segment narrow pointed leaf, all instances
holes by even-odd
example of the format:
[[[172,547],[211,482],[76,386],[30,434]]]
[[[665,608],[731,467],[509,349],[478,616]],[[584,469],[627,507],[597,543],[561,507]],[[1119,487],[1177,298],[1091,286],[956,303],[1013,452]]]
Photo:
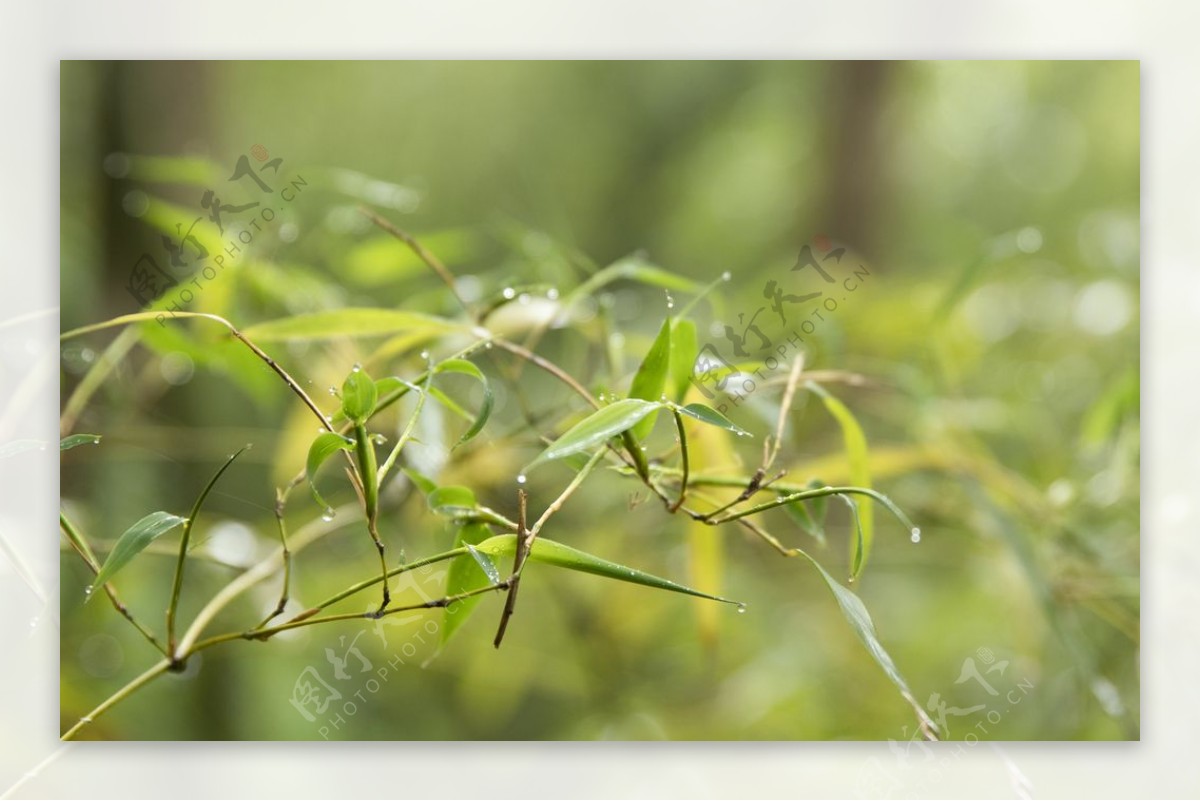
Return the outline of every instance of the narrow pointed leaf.
[[[478,507],[475,495],[469,488],[460,486],[446,486],[437,488],[428,493],[427,504],[432,511],[438,514],[450,517],[459,517],[466,515],[473,514]]]
[[[676,407],[679,412],[702,422],[721,428],[741,436],[751,436],[748,432],[732,423],[719,412],[701,403],[692,403],[685,406]]]
[[[356,366],[350,373],[345,380],[342,387],[342,411],[348,419],[356,423],[362,423],[373,413],[378,399],[376,384],[365,371]]]
[[[868,460],[868,446],[864,432],[852,412],[839,400],[818,384],[808,382],[807,387],[821,398],[828,412],[835,418],[842,430],[843,442],[850,473],[850,483],[858,487],[871,488],[871,482]],[[859,515],[862,529],[861,546],[857,538],[851,540],[851,563],[865,566],[871,550],[873,541],[873,504],[869,501],[862,505]]]
[[[346,308],[299,315],[258,324],[245,330],[245,335],[253,341],[304,340],[327,339],[348,336],[374,336],[414,332],[446,333],[464,327],[449,320],[414,312],[377,308]]]
[[[690,595],[716,601],[733,604],[737,602],[707,593],[631,568],[605,560],[554,541],[539,538],[534,541],[529,556],[530,561],[545,563],[559,567],[658,589]],[[489,539],[476,546],[479,551],[490,556],[507,556],[514,552],[517,535],[500,535]]]
[[[88,599],[96,594],[94,590],[101,587],[112,579],[115,574],[123,568],[152,542],[170,530],[185,523],[187,519],[162,511],[158,511],[145,516],[122,534],[109,554],[95,578]]]
[[[671,333],[669,374],[671,383],[670,394],[672,400],[680,404],[684,401],[695,367],[695,363],[698,357],[698,341],[695,323],[691,320],[677,318],[673,321]]]
[[[321,465],[331,456],[339,450],[349,451],[355,449],[355,441],[351,438],[332,432],[325,432],[317,436],[310,447],[306,462],[306,474],[313,497],[322,507],[328,508],[329,504],[320,496],[315,483],[315,476]]]
[[[809,558],[831,590],[844,616],[873,658],[911,706],[924,724],[936,730],[935,726],[921,706],[916,700],[901,673],[879,639],[872,620],[865,606],[857,595],[837,581],[816,561]]]
[[[623,399],[596,411],[570,429],[544,451],[525,469],[526,473],[542,463],[579,453],[603,444],[610,438],[626,431],[649,414],[661,407],[661,403],[637,399]]]
[[[656,337],[634,376],[628,397],[657,402],[663,395],[670,361],[671,321],[668,317],[663,323]],[[657,409],[635,425],[630,431],[637,440],[644,439],[652,430],[657,413]]]
[[[60,442],[60,451],[65,451],[84,444],[98,444],[101,439],[101,435],[83,434],[74,434],[63,438]]]
[[[793,520],[807,533],[822,545],[826,543],[824,524],[827,506],[828,496],[822,496],[805,501],[797,501],[785,505],[784,509]],[[822,482],[814,480],[807,485],[810,489],[825,486]],[[789,491],[777,490],[778,497],[784,497],[793,493]]]
[[[452,359],[439,363],[435,368],[436,373],[452,372],[467,375],[475,378],[482,384],[484,396],[480,409],[473,423],[460,438],[453,447],[457,447],[472,439],[482,430],[490,415],[493,407],[494,399],[490,385],[482,371],[473,363],[464,359]]]
[[[499,581],[499,575],[487,554],[480,552],[475,546],[490,538],[490,530],[483,522],[469,522],[459,528],[454,544],[455,548],[466,546],[473,559],[460,556],[451,561],[447,576],[445,593],[448,597],[462,594]],[[463,624],[484,596],[476,595],[458,601],[445,609],[440,641],[442,647]],[[487,560],[496,576],[494,580],[482,560]]]

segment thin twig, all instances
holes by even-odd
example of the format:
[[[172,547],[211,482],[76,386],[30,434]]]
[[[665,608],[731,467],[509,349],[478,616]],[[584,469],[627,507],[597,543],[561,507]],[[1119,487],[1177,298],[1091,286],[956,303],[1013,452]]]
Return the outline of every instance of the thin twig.
[[[526,528],[527,500],[527,495],[524,489],[518,488],[518,530],[516,536],[514,555],[514,565],[506,599],[499,625],[494,640],[494,647],[499,649],[510,619],[514,612],[516,597],[520,581],[520,575],[533,540]]]
[[[405,231],[397,227],[365,206],[360,206],[359,211],[376,225],[384,230],[408,246],[418,258],[438,276],[446,285],[455,299],[472,320],[475,316],[470,306],[459,292],[456,280],[453,275],[437,257],[427,250],[413,237]]]

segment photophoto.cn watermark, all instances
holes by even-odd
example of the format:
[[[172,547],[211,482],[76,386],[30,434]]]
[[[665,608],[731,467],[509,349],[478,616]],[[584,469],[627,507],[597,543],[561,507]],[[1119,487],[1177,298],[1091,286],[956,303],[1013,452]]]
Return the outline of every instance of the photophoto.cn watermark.
[[[365,710],[376,695],[405,667],[422,667],[422,654],[439,645],[444,618],[419,609],[406,613],[395,613],[372,619],[370,627],[332,637],[324,649],[325,663],[307,665],[296,677],[288,702],[322,739],[328,740],[346,736],[354,718]],[[444,597],[444,588],[448,571],[427,565],[400,575],[391,590],[394,597],[412,596],[416,602],[431,603]],[[377,637],[384,652],[372,659],[358,646],[364,635]],[[453,615],[462,608],[460,600],[445,607],[444,615]],[[375,611],[375,604],[367,604],[365,617]],[[400,632],[388,631],[399,627]]]
[[[726,322],[714,326],[714,336],[724,336],[719,346],[710,340],[700,348],[690,381],[712,406],[724,415],[742,403],[775,371],[789,366],[802,345],[822,329],[872,276],[871,270],[851,251],[822,236],[803,246],[786,276],[767,280],[760,295],[766,301],[751,312],[738,312],[735,326]],[[747,371],[747,361],[760,364]]]
[[[163,250],[158,253],[143,252],[131,267],[125,288],[142,310],[162,309],[156,318],[160,325],[193,302],[200,293],[227,268],[245,257],[244,250],[259,236],[279,224],[279,213],[309,186],[302,175],[287,176],[282,173],[283,158],[272,156],[263,145],[257,144],[236,160],[225,184],[203,190],[198,203],[200,212],[190,224],[177,223],[175,235],[161,235]],[[211,252],[196,234],[201,225],[221,240],[220,247]],[[241,202],[229,202],[229,195],[247,192],[254,198]]]
[[[999,659],[991,648],[981,647],[963,661],[953,685],[962,685],[971,698],[972,703],[961,707],[948,702],[940,692],[932,692],[924,706],[939,728],[941,743],[927,743],[917,725],[903,727],[900,739],[888,738],[891,761],[874,757],[866,761],[859,775],[857,785],[861,797],[878,798],[928,797],[931,788],[943,779],[945,770],[982,741],[987,741],[1001,723],[1019,710],[1035,689],[1034,680],[1014,673],[1009,659]],[[1013,781],[1019,792],[1024,781],[1017,770]]]

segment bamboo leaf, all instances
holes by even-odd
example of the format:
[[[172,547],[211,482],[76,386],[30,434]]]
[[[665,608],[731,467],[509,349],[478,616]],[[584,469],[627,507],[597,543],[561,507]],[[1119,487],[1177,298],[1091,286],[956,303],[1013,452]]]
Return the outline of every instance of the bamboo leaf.
[[[661,407],[662,403],[636,399],[623,399],[596,411],[564,433],[561,437],[548,447],[525,469],[524,473],[545,462],[558,459],[584,451],[602,444],[612,437],[625,432],[652,412]]]
[[[921,706],[916,700],[902,675],[893,660],[880,641],[868,611],[858,596],[833,578],[819,563],[809,557],[809,561],[819,572],[831,590],[843,614],[872,657],[913,708],[924,725],[936,730],[935,726]]]
[[[315,483],[316,472],[329,457],[340,450],[349,451],[355,449],[355,440],[351,438],[332,432],[325,432],[316,437],[310,447],[306,461],[306,473],[312,494],[317,503],[328,510],[329,504],[320,496]]]
[[[378,399],[378,395],[375,382],[357,364],[344,381],[341,396],[343,414],[354,423],[360,424],[370,417],[374,410]]]
[[[680,413],[700,421],[726,430],[741,436],[751,437],[750,433],[738,427],[717,411],[701,403],[692,403],[685,406],[674,406]]]
[[[663,590],[685,594],[720,602],[741,605],[734,601],[702,592],[644,572],[605,560],[554,541],[539,538],[534,541],[529,556],[530,560],[568,569]],[[516,535],[500,535],[489,539],[476,546],[477,550],[492,557],[511,555],[515,550]]]
[[[678,403],[682,403],[686,395],[698,356],[698,341],[695,323],[691,320],[676,318],[672,323],[670,350],[670,364],[669,371],[671,383],[671,399]]]
[[[826,542],[824,524],[827,508],[828,496],[822,496],[806,501],[797,501],[784,506],[785,511],[804,531],[815,539],[823,546]],[[806,486],[810,489],[822,487],[826,485],[818,480],[813,480]],[[780,490],[776,492],[779,497],[784,497],[792,493]]]
[[[448,572],[445,594],[451,597],[500,582],[499,574],[489,556],[475,547],[490,537],[490,530],[483,522],[470,522],[460,527],[454,542],[454,548],[466,547],[473,558],[458,557],[451,562]],[[442,648],[466,621],[483,596],[477,595],[459,600],[445,609],[440,641]]]
[[[95,578],[88,595],[88,600],[95,595],[94,591],[110,581],[116,573],[124,567],[153,541],[173,528],[186,523],[186,519],[163,511],[156,511],[144,517],[124,532],[118,539]]]
[[[467,375],[475,378],[482,384],[484,396],[479,412],[474,421],[468,429],[453,446],[455,448],[474,438],[483,428],[490,416],[493,407],[494,399],[492,391],[487,379],[480,369],[473,363],[464,359],[451,359],[439,363],[434,369],[435,373],[451,372]]]
[[[341,337],[360,337],[390,335],[406,332],[424,332],[444,333],[461,330],[463,326],[447,319],[421,313],[379,308],[345,308],[299,315],[261,323],[245,330],[244,334],[253,341],[314,340]]]
[[[670,359],[671,333],[671,321],[668,317],[663,323],[655,339],[640,365],[632,381],[628,397],[656,402],[663,396]],[[635,425],[631,431],[636,440],[644,439],[652,430],[657,413],[657,409]]]
[[[841,427],[850,476],[850,483],[858,487],[872,488],[868,461],[868,447],[865,435],[860,425],[848,407],[822,387],[809,381],[807,387],[821,398],[826,408]],[[873,505],[869,502],[862,505],[859,515],[862,531],[861,546],[857,538],[851,540],[851,563],[859,565],[859,569],[865,566],[873,544]]]
[[[450,517],[460,517],[464,515],[473,514],[478,507],[475,495],[469,488],[460,486],[447,486],[436,488],[429,492],[427,498],[427,504],[432,511],[438,514]]]
[[[84,444],[98,444],[101,439],[101,435],[85,434],[76,434],[67,436],[60,441],[60,452],[65,451]]]

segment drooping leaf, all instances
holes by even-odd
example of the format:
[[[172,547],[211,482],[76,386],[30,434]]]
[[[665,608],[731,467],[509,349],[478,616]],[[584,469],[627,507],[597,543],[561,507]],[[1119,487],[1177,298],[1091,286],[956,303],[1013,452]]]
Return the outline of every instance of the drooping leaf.
[[[649,414],[661,407],[662,403],[636,399],[623,399],[594,412],[571,428],[546,449],[524,470],[525,474],[539,464],[588,450],[602,444],[610,438],[626,431]]]
[[[245,335],[253,341],[312,340],[351,336],[374,336],[423,331],[445,333],[463,329],[462,325],[446,319],[415,312],[378,308],[344,308],[299,315],[261,323],[244,330]]]
[[[848,495],[841,495],[842,500],[846,503],[850,510],[853,526],[851,540],[857,544],[852,550],[854,560],[851,565],[850,580],[857,579],[861,573],[865,552],[863,546],[863,531],[858,503]]]
[[[65,451],[84,444],[98,444],[101,440],[101,435],[85,434],[74,434],[63,438],[60,442],[60,452]]]
[[[826,542],[824,524],[827,506],[828,496],[821,496],[805,501],[797,501],[785,505],[784,509],[788,514],[804,531],[815,539],[823,546]],[[821,481],[813,480],[806,487],[810,489],[826,486]],[[793,493],[789,491],[777,490],[777,496],[784,497]]]
[[[831,590],[843,614],[872,657],[912,707],[924,724],[936,730],[935,726],[921,706],[916,700],[893,660],[880,641],[868,611],[858,596],[833,578],[822,566],[810,557],[809,561],[819,572]]]
[[[355,449],[355,440],[334,432],[325,432],[318,435],[310,446],[306,462],[306,474],[313,497],[323,508],[329,508],[329,504],[322,498],[317,489],[315,481],[316,474],[321,465],[331,456],[339,450],[349,451]]]
[[[366,372],[356,365],[343,383],[341,395],[342,411],[347,418],[355,423],[362,423],[374,412],[378,397],[375,383]]]
[[[438,514],[450,517],[459,517],[473,513],[478,506],[474,492],[465,486],[446,486],[433,489],[427,496],[427,504],[432,511]]]
[[[474,438],[483,428],[491,413],[494,401],[493,394],[490,385],[482,371],[473,363],[464,359],[450,359],[439,363],[435,368],[435,373],[442,373],[446,372],[464,374],[475,378],[482,384],[484,396],[478,414],[470,427],[458,440],[453,447],[457,447]]]
[[[708,594],[638,570],[614,563],[554,541],[539,538],[534,541],[529,556],[531,561],[544,563],[567,569],[598,575],[603,577],[732,604],[739,602]],[[505,556],[513,554],[516,543],[516,534],[495,536],[477,545],[477,550],[490,556]]]
[[[656,337],[634,376],[628,397],[656,402],[663,396],[670,359],[671,333],[671,321],[668,317],[663,323]],[[644,439],[652,430],[657,413],[657,409],[634,426],[630,431],[637,440]]]
[[[864,432],[852,412],[839,400],[818,384],[808,382],[807,387],[821,398],[826,408],[838,423],[842,431],[844,447],[849,468],[850,483],[858,487],[871,488],[868,447]],[[862,529],[861,547],[857,538],[851,539],[851,564],[858,564],[861,568],[865,566],[873,544],[873,506],[869,501],[860,506],[859,517]]]
[[[490,537],[490,529],[483,522],[469,522],[460,527],[454,542],[454,547],[467,547],[472,558],[458,557],[451,562],[448,572],[445,593],[449,598],[499,582],[499,574],[489,556],[475,547]],[[471,614],[484,595],[476,595],[457,601],[445,609],[440,641],[443,647]]]
[[[116,573],[124,567],[153,541],[170,530],[185,523],[187,519],[162,511],[156,511],[144,517],[128,529],[121,535],[98,572],[89,592],[88,599],[95,595],[94,591],[110,581]]]
[[[675,318],[672,323],[669,372],[671,384],[670,391],[671,400],[681,404],[685,398],[695,367],[695,363],[698,357],[698,342],[696,326],[692,320]]]
[[[700,421],[726,430],[741,436],[753,436],[734,424],[719,412],[701,403],[692,403],[685,406],[675,407],[680,413]]]
[[[622,259],[598,271],[569,294],[563,302],[565,308],[584,298],[590,296],[603,287],[617,280],[626,279],[666,289],[693,292],[698,291],[700,287],[696,282],[652,265],[639,256],[631,256]]]

